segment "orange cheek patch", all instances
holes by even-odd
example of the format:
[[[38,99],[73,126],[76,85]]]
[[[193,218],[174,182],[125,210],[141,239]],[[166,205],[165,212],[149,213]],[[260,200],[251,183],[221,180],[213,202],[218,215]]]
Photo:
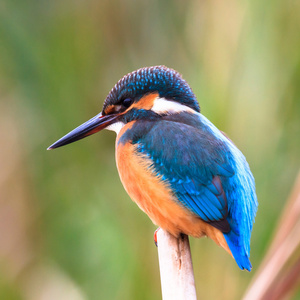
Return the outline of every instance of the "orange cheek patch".
[[[115,108],[114,105],[109,105],[105,108],[105,112],[104,110],[105,114],[110,114],[115,112]]]
[[[143,97],[136,103],[134,103],[131,107],[131,108],[142,109],[150,110],[153,106],[155,99],[159,97],[159,94],[157,93],[150,93],[152,94],[147,94]]]

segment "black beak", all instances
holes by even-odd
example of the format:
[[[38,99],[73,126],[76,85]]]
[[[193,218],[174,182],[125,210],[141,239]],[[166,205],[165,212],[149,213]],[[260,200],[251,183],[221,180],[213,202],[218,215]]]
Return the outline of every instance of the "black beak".
[[[49,150],[54,149],[71,143],[77,141],[95,133],[96,133],[112,124],[116,122],[117,120],[118,115],[108,115],[102,116],[102,112],[88,121],[79,126],[73,130],[57,141],[49,147],[46,149]]]

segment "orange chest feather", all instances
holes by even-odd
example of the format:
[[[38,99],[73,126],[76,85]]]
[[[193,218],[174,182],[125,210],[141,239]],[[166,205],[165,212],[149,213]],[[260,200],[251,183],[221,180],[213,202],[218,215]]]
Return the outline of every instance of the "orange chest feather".
[[[136,150],[136,146],[129,143],[124,144],[126,145],[121,144],[117,146],[116,153],[116,158],[117,166],[122,183],[125,189],[129,195],[138,205],[155,223],[159,225],[159,220],[157,220],[161,214],[164,206],[171,205],[174,201],[171,189],[162,181],[160,177],[154,175],[151,166],[151,160],[144,155],[138,154]]]

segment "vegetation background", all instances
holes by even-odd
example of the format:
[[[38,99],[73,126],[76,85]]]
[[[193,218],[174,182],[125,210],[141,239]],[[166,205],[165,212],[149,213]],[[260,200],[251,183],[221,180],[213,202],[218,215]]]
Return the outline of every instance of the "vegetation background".
[[[203,114],[228,135],[245,154],[256,179],[259,208],[252,236],[251,253],[253,272],[242,272],[228,254],[208,239],[191,240],[197,291],[200,299],[240,299],[260,264],[274,233],[277,222],[298,172],[300,163],[300,2],[296,0],[252,1],[239,0],[186,1],[90,0],[86,1],[72,0],[3,0],[0,4],[0,258],[0,299],[79,299],[161,299],[157,251],[153,241],[154,225],[127,196],[119,180],[114,159],[114,133],[106,132],[54,151],[45,151],[48,146],[69,131],[98,113],[108,92],[123,75],[140,67],[163,64],[180,71],[193,89],[200,103]],[[299,291],[292,299],[300,299]]]

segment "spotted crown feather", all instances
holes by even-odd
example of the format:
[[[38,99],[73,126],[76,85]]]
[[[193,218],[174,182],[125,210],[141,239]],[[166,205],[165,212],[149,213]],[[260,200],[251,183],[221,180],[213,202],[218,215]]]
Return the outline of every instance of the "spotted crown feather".
[[[200,108],[196,98],[192,90],[186,81],[182,77],[180,73],[170,68],[163,66],[154,66],[150,67],[145,67],[129,73],[119,80],[109,93],[104,103],[103,110],[109,105],[114,105],[127,98],[131,98],[135,101],[137,101],[143,96],[148,93],[158,92],[160,97],[170,100],[179,102],[193,109],[198,112],[200,112]]]

